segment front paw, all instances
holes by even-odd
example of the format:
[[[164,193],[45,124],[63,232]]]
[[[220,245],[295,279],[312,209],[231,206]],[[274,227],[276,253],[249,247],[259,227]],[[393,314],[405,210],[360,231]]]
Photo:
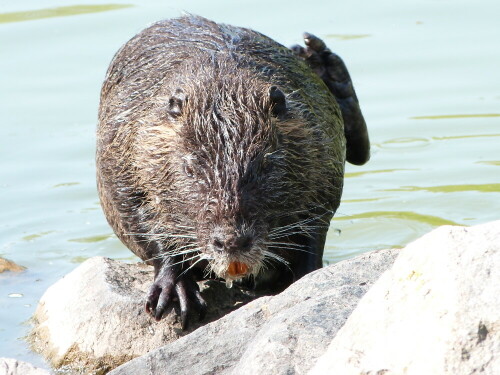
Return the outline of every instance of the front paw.
[[[165,274],[159,273],[150,289],[145,306],[146,310],[155,320],[159,321],[170,307],[172,307],[174,303],[178,301],[180,309],[180,313],[181,325],[184,331],[187,327],[188,317],[193,308],[198,312],[200,320],[204,318],[206,310],[206,303],[200,293],[198,285],[189,274],[177,277],[171,274]]]

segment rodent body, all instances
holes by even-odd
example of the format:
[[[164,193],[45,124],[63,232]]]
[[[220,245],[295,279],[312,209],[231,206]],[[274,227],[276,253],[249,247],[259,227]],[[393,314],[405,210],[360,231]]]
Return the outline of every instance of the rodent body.
[[[147,310],[159,320],[173,299],[179,299],[183,326],[190,308],[203,312],[205,305],[194,281],[203,274],[228,280],[250,279],[257,286],[278,292],[308,272],[321,267],[324,244],[330,221],[339,204],[342,190],[347,137],[348,151],[363,162],[368,159],[369,149],[366,129],[353,89],[355,104],[338,96],[345,83],[326,78],[327,70],[334,73],[338,66],[318,65],[313,55],[332,54],[326,49],[291,50],[252,30],[217,24],[200,17],[190,16],[156,23],[135,36],[115,55],[102,88],[97,142],[97,178],[100,197],[106,217],[117,235],[135,254],[155,266],[155,280],[147,300]],[[353,118],[351,126],[344,129],[344,122]],[[360,137],[361,141],[350,136],[348,131]]]

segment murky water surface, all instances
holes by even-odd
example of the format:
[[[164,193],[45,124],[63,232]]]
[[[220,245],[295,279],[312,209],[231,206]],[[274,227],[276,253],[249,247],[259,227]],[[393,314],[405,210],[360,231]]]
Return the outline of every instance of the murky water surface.
[[[99,207],[94,178],[94,135],[100,86],[109,62],[117,49],[137,32],[153,21],[179,15],[183,10],[223,22],[255,28],[287,46],[301,42],[301,33],[306,30],[323,37],[330,47],[344,58],[351,72],[371,134],[372,159],[365,167],[348,166],[343,201],[331,226],[326,247],[326,262],[334,262],[373,249],[402,246],[439,225],[448,224],[471,225],[500,218],[500,27],[498,21],[500,1],[416,1],[411,4],[390,0],[373,2],[351,1],[326,3],[320,0],[276,2],[258,1],[184,1],[182,7],[166,1],[110,3],[106,2],[4,1],[0,2],[0,255],[27,267],[22,274],[0,273],[0,356],[15,357],[43,365],[42,360],[30,352],[22,338],[28,330],[27,321],[45,289],[90,256],[100,255],[125,260],[134,260],[133,256],[113,235]]]

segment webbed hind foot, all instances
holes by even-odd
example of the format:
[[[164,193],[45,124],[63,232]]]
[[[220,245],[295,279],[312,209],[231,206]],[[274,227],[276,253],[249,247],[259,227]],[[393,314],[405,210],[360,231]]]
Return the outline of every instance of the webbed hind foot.
[[[304,37],[305,47],[297,45],[291,47],[291,49],[297,56],[305,61],[315,73],[319,75],[330,91],[334,95],[341,110],[344,123],[344,129],[347,145],[347,161],[356,165],[361,165],[367,162],[370,157],[370,146],[367,128],[349,73],[342,59],[337,55],[331,52],[322,40],[312,34],[304,33]]]

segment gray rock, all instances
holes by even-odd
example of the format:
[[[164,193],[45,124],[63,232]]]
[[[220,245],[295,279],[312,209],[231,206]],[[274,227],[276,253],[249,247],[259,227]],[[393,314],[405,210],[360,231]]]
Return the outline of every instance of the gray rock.
[[[34,366],[29,363],[25,362],[19,361],[15,359],[0,357],[0,375],[51,375],[48,371]]]
[[[437,374],[441,375],[500,374],[500,221],[468,228],[447,226],[439,228],[410,244],[402,251],[391,270],[384,274],[364,297],[346,323],[333,340],[327,351],[318,361],[310,375],[329,374],[399,374]]]
[[[96,257],[88,260],[49,288],[42,297],[33,318],[34,328],[29,338],[35,350],[40,353],[56,368],[62,367],[82,373],[104,373],[135,357],[142,355],[188,333],[181,330],[176,313],[173,311],[159,323],[153,320],[144,310],[145,296],[153,280],[153,268],[142,264],[127,264],[100,257]],[[234,288],[230,290],[220,283],[210,281],[201,284],[202,294],[210,305],[205,322],[191,321],[191,330],[205,323],[218,318],[254,298]]]
[[[140,374],[191,374],[304,374],[313,366],[315,359],[321,355],[337,331],[341,327],[364,293],[393,262],[398,250],[384,250],[362,255],[319,270],[306,276],[292,285],[280,295],[258,299],[217,321],[207,325],[178,340],[131,361],[112,371],[111,375]]]

